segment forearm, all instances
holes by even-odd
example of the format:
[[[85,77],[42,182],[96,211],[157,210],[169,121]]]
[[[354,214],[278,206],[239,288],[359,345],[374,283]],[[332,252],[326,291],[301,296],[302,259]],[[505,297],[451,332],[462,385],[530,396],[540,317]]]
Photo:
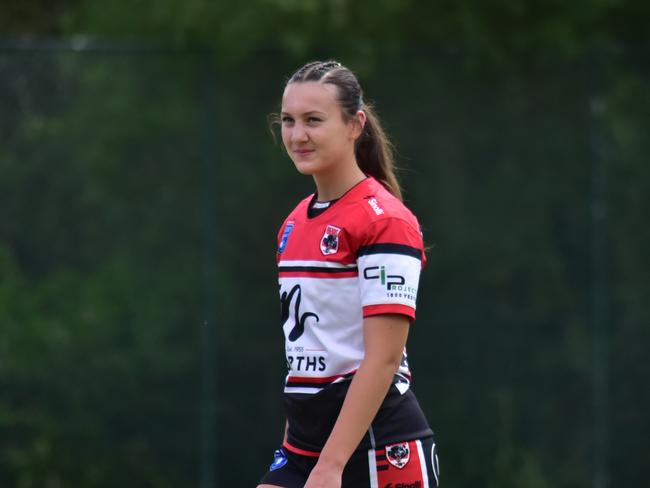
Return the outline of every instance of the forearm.
[[[335,425],[320,455],[319,464],[339,469],[343,468],[352,454],[359,444],[375,416],[384,399],[391,384],[398,366],[396,361],[368,358],[363,360],[352,381]]]

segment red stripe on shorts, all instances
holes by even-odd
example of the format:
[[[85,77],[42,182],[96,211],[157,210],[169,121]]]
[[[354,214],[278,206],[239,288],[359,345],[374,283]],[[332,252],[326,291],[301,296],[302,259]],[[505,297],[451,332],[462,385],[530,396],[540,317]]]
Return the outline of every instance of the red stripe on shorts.
[[[292,452],[299,455],[311,457],[319,457],[320,453],[318,452],[301,449],[292,445],[288,443],[288,441],[283,442],[283,447]]]

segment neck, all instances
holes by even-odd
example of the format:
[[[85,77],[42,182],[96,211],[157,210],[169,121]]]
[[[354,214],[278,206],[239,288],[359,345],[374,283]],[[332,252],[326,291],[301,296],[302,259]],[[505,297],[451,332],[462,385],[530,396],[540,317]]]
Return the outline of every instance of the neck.
[[[323,201],[327,201],[337,199],[344,195],[348,191],[366,177],[355,162],[353,165],[349,165],[340,171],[321,174],[314,174],[313,177],[316,185],[318,196],[318,200]]]

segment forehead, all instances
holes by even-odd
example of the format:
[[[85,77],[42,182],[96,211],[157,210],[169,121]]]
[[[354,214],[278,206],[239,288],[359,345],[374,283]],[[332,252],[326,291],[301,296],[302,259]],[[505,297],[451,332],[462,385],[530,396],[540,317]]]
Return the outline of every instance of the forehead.
[[[287,85],[284,91],[282,101],[282,111],[289,113],[297,113],[315,111],[329,112],[338,108],[338,104],[336,99],[337,91],[337,87],[329,83],[307,82],[294,82]]]

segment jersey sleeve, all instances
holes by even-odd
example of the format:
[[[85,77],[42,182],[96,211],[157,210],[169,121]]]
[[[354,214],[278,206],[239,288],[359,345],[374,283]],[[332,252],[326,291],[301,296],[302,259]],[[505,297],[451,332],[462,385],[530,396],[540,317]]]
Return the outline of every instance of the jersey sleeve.
[[[360,291],[364,317],[375,315],[391,313],[407,315],[411,320],[415,319],[416,300],[421,269],[425,261],[422,236],[410,223],[398,218],[387,218],[375,222],[370,225],[357,252],[357,264],[359,272]]]

